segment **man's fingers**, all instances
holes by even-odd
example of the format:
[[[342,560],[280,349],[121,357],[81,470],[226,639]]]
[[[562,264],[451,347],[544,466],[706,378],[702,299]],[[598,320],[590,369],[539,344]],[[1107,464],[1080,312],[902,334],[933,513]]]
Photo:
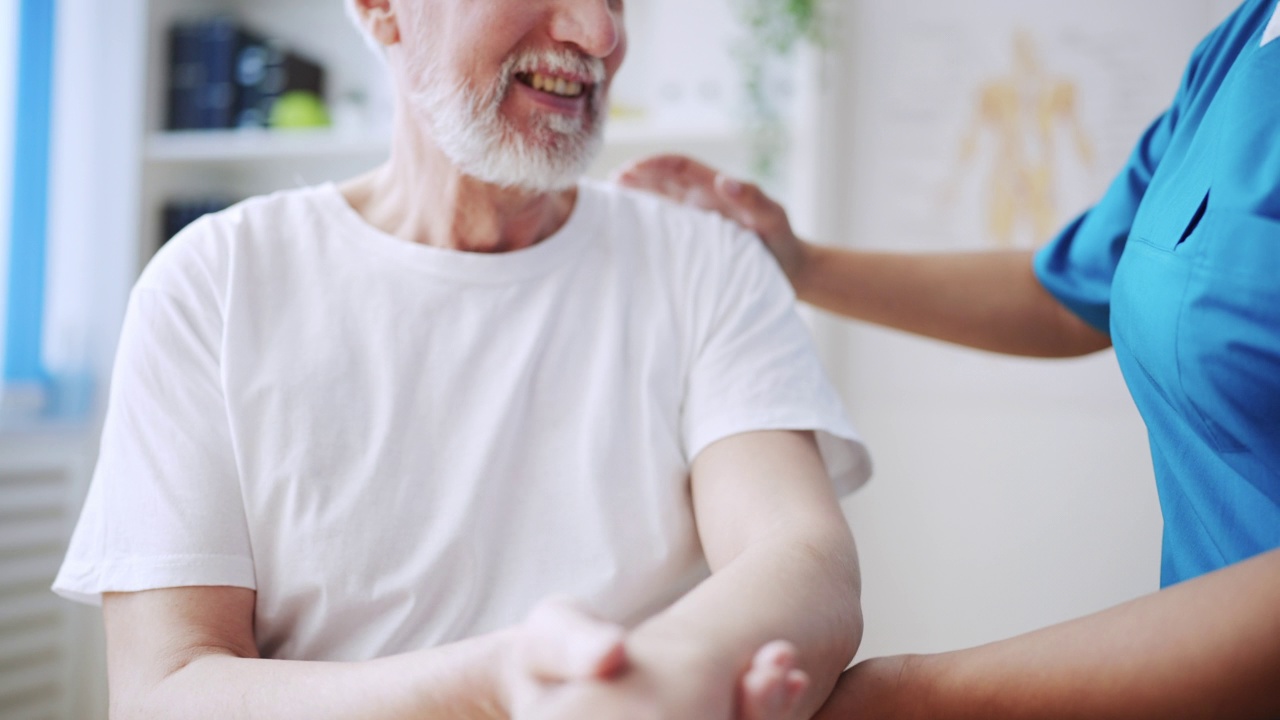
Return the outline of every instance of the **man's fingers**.
[[[808,687],[809,679],[804,672],[796,668],[797,652],[793,645],[784,641],[776,641],[763,646],[755,655],[741,682],[739,720],[783,720],[794,714],[800,697]]]
[[[767,667],[776,668],[786,671],[795,667],[797,652],[794,645],[787,641],[777,640],[763,646],[757,652],[753,659],[752,667]]]
[[[784,682],[786,689],[788,700],[788,705],[793,708],[799,701],[801,697],[808,689],[811,681],[809,677],[804,671],[797,669],[793,669],[787,673]]]
[[[776,667],[770,666],[752,667],[742,680],[742,699],[739,720],[782,720],[789,698],[785,675]]]
[[[625,667],[626,657],[624,642],[626,632],[619,626],[596,619],[565,601],[549,601],[541,604],[531,613],[525,624],[524,658],[528,671],[540,679],[558,681],[575,679],[611,677]]]

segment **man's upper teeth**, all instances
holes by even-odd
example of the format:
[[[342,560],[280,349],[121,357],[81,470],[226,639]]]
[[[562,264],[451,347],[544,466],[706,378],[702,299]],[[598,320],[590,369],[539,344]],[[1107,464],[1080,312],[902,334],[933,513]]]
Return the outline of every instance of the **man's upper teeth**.
[[[575,97],[583,91],[582,83],[558,77],[547,76],[540,73],[533,73],[530,84],[536,89],[563,96]]]

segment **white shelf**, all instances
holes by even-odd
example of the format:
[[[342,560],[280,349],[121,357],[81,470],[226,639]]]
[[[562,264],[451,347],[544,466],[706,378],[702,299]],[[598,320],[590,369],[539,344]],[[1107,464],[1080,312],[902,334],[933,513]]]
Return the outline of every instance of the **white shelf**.
[[[387,138],[371,133],[338,132],[323,130],[225,130],[157,132],[148,136],[145,147],[146,161],[161,164],[216,163],[309,159],[384,157],[391,147]],[[741,129],[729,127],[662,127],[636,120],[614,120],[606,128],[606,145],[613,149],[668,147],[675,150],[699,146],[721,147],[743,143],[746,137]]]
[[[385,155],[390,147],[387,138],[368,133],[346,133],[324,129],[320,130],[232,130],[184,131],[153,133],[147,139],[145,149],[146,160],[155,163],[203,163],[360,157],[375,157]]]
[[[606,127],[606,143],[615,146],[669,144],[681,146],[703,143],[718,144],[743,142],[746,136],[744,129],[726,124],[705,124],[684,126],[672,124],[658,124],[641,120],[622,120],[614,119]]]

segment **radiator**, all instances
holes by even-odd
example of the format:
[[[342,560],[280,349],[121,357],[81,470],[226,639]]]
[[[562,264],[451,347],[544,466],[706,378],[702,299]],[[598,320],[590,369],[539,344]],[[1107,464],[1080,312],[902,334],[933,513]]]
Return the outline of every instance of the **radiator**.
[[[76,710],[76,675],[87,667],[80,650],[90,643],[82,643],[71,606],[56,596],[49,589],[61,561],[82,496],[83,444],[75,433],[35,437],[0,434],[0,720],[68,720]]]

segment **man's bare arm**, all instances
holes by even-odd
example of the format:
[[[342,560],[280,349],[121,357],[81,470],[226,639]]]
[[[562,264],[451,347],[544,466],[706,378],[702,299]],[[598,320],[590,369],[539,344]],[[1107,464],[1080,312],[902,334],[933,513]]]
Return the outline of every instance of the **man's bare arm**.
[[[862,630],[859,575],[853,539],[834,494],[811,432],[767,431],[732,436],[708,446],[693,462],[692,496],[699,534],[714,574],[667,609],[634,628],[626,642],[629,669],[614,682],[571,683],[528,716],[537,720],[582,717],[603,720],[658,717],[670,720],[714,720],[734,717],[752,720],[789,720],[816,712],[856,650]],[[794,669],[788,676],[802,675],[804,682],[795,685],[756,672],[773,664],[771,650],[786,648],[773,658]],[[779,692],[753,692],[759,678]]]
[[[944,654],[873,659],[848,670],[819,718],[826,720],[864,718],[950,720],[1163,720],[1170,717],[1188,720],[1273,720],[1280,717],[1280,549],[1262,556],[1087,617],[981,647]]]
[[[253,636],[254,592],[243,588],[191,587],[105,595],[103,605],[107,636],[112,720],[203,719],[337,720],[351,718],[366,720],[485,720],[506,718],[516,695],[543,679],[609,677],[624,664],[621,629],[593,621],[552,603],[542,605],[523,626],[430,650],[363,662],[302,662],[260,659]]]
[[[677,156],[657,156],[625,169],[618,178],[625,184],[716,211],[758,234],[783,268],[801,300],[841,315],[983,350],[1026,356],[1063,357],[1080,355],[1110,347],[1110,339],[1075,316],[1045,290],[1033,273],[1031,251],[930,254],[880,253],[809,244],[794,235],[784,210],[753,185],[736,182],[693,160]]]
[[[861,637],[860,577],[853,539],[833,491],[812,433],[772,431],[736,435],[712,444],[695,459],[692,472],[692,493],[699,534],[713,575],[667,610],[637,627],[628,642],[629,653],[640,662],[649,646],[661,649],[696,642],[699,653],[724,675],[710,682],[732,684],[747,665],[755,649],[778,637],[790,642],[798,651],[799,665],[811,681],[795,707],[806,718],[819,707],[856,650]]]
[[[794,644],[813,686],[799,704],[805,717],[819,706],[857,649],[862,633],[859,568],[853,538],[838,503],[812,432],[769,431],[733,435],[709,446],[694,461],[692,473],[693,498],[700,539],[714,575],[664,613],[637,629],[635,636],[697,637],[714,648],[726,665],[741,668],[753,649],[773,638],[782,638]]]

